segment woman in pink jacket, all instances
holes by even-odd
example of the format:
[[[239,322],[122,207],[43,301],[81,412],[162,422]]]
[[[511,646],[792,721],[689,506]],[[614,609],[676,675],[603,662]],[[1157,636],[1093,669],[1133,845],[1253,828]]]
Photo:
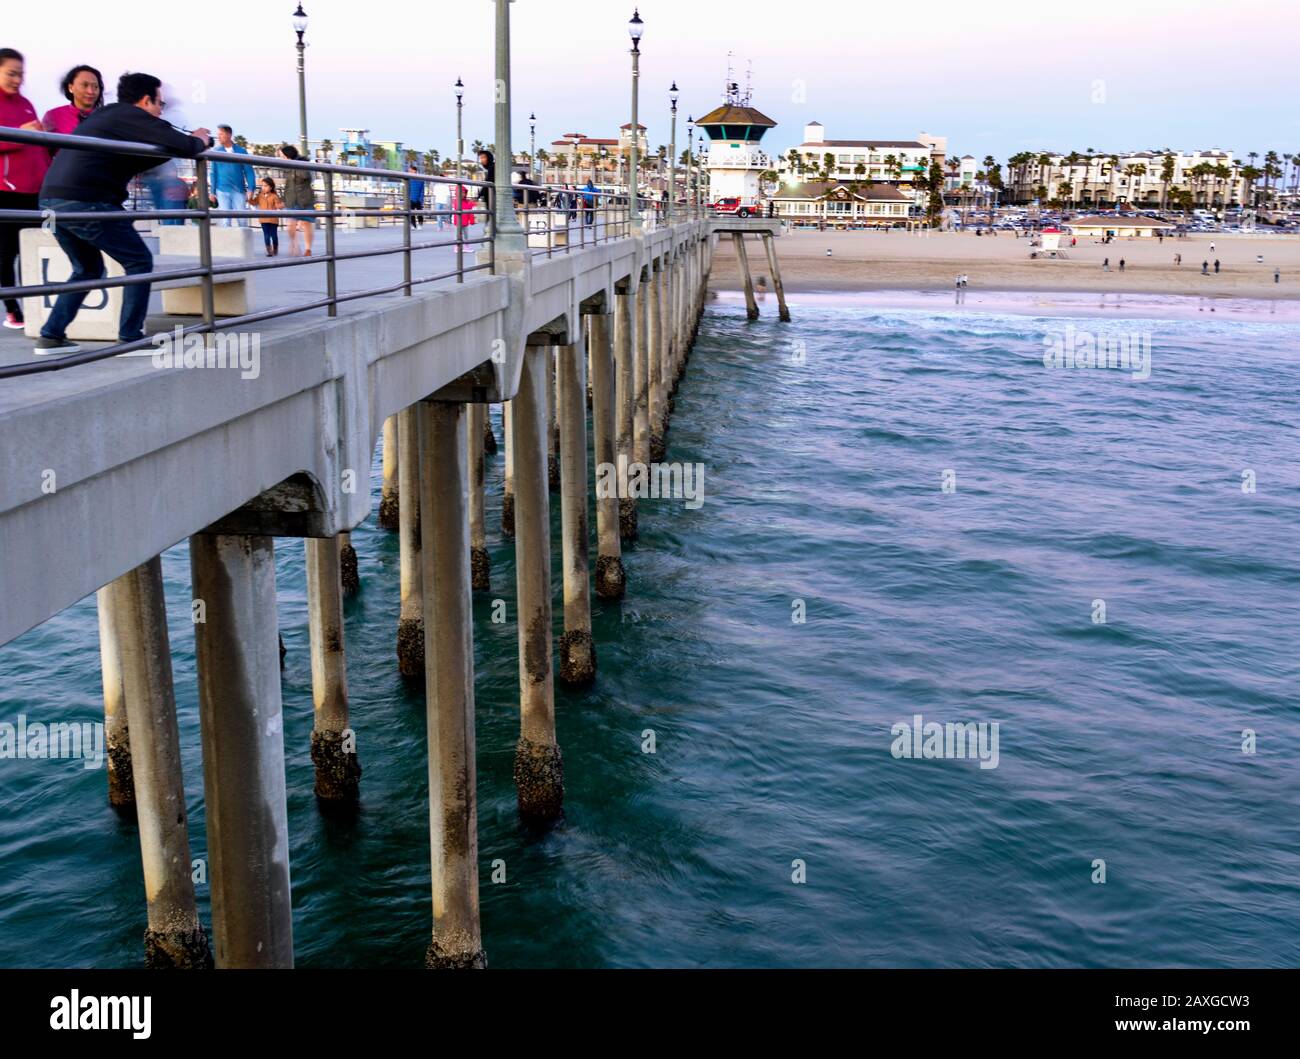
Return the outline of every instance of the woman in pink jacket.
[[[36,210],[40,188],[49,164],[49,154],[45,147],[0,140],[0,209]],[[34,107],[20,92],[25,73],[22,53],[10,48],[0,48],[0,126],[37,131],[43,130]],[[15,262],[19,251],[19,233],[21,228],[38,226],[39,220],[25,222],[0,222],[0,287],[16,286]],[[21,329],[23,320],[20,304],[16,299],[5,298],[6,315],[4,326]]]
[[[86,65],[79,65],[72,68],[64,77],[61,83],[61,93],[70,103],[47,111],[42,118],[42,124],[45,131],[53,133],[70,134],[74,132],[82,120],[103,105],[103,85],[102,76],[96,68]]]

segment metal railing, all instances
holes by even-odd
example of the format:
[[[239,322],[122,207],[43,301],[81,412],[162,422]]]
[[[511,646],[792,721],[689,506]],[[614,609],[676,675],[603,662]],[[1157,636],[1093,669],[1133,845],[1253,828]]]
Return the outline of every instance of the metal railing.
[[[513,188],[516,214],[527,236],[528,247],[533,256],[553,257],[556,252],[566,253],[630,236],[634,230],[629,195],[626,191],[612,191],[561,184],[515,184]],[[666,201],[642,194],[638,198],[638,211],[642,227],[662,226],[669,221]],[[709,214],[705,207],[679,198],[673,208],[672,223],[703,219]]]
[[[59,221],[196,221],[199,228],[198,266],[114,277],[0,288],[0,299],[20,299],[198,278],[202,297],[202,321],[181,329],[181,336],[209,333],[320,309],[335,317],[340,304],[399,292],[408,297],[415,286],[451,279],[463,284],[466,275],[481,271],[495,272],[490,196],[482,191],[472,209],[469,204],[468,189],[492,189],[485,181],[207,150],[195,158],[197,209],[154,209],[81,212],[41,210],[0,210],[0,223],[18,222],[30,227],[57,225]],[[212,208],[207,166],[211,163],[245,165],[265,169],[306,171],[323,174],[325,209],[269,211],[257,208],[224,211]],[[266,260],[242,259],[225,264],[213,264],[211,232],[213,220],[256,220],[265,215],[281,220],[325,221],[326,254]],[[326,287],[323,298],[218,319],[215,312],[215,285],[224,276],[324,264]],[[0,139],[54,148],[158,158],[160,164],[179,156],[156,145],[32,131],[3,127]],[[399,218],[402,228],[401,244],[340,252],[335,241],[338,220],[369,217]],[[153,335],[138,340],[116,343],[47,360],[0,367],[0,379],[61,370],[156,345]],[[338,208],[335,176],[371,178],[398,183],[403,196],[397,208]],[[402,254],[402,279],[376,287],[339,293],[337,263]],[[430,275],[413,276],[413,255],[419,251],[455,248],[455,269]],[[413,207],[410,200],[411,181],[452,186],[454,201],[445,207]],[[456,229],[454,239],[414,242],[412,219],[449,218]],[[467,247],[488,246],[488,262],[469,265],[464,261]],[[467,237],[465,228],[477,223],[483,218],[484,235]]]

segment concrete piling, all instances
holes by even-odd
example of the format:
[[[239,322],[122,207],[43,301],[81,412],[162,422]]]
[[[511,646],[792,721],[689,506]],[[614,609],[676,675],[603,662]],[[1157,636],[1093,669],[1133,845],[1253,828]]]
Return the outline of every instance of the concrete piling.
[[[650,324],[651,315],[649,311],[652,283],[648,276],[639,281],[636,305],[635,320],[634,399],[633,460],[647,466],[651,463],[649,405],[651,357]]]
[[[567,685],[577,687],[590,684],[596,676],[596,652],[592,636],[589,576],[588,473],[585,402],[586,383],[584,347],[580,342],[558,348],[557,394],[561,460],[562,563],[564,598],[564,629],[560,649],[560,680]]]
[[[420,510],[418,501],[420,474],[418,429],[416,408],[412,405],[398,412],[399,477],[399,495],[406,499],[400,504],[399,521],[400,592],[400,611],[396,645],[399,673],[407,679],[422,679],[425,665],[420,547]]]
[[[311,741],[311,756],[315,770],[315,796],[326,803],[344,803],[356,801],[361,770],[356,752],[355,735],[349,726],[349,707],[345,658],[339,538],[306,539],[306,569],[314,719]]]
[[[396,531],[400,528],[398,510],[399,504],[397,420],[395,415],[385,418],[383,429],[382,468],[383,477],[381,497],[377,519],[378,525],[385,530]]]
[[[612,313],[588,315],[594,445],[594,453],[599,477],[601,467],[612,468],[617,467],[615,366],[612,342]],[[595,582],[597,596],[607,600],[623,599],[626,588],[626,577],[621,557],[619,514],[619,501],[616,489],[608,489],[605,496],[598,489],[596,502],[598,549]]]
[[[510,538],[515,537],[515,489],[514,448],[512,438],[510,403],[506,401],[503,405],[503,436],[505,451],[505,465],[503,475],[503,489],[501,527],[503,536]]]
[[[636,309],[634,289],[626,293],[615,293],[614,335],[615,343],[615,419],[617,455],[630,462],[633,457],[635,382]],[[637,512],[635,499],[623,496],[619,501],[619,531],[622,542],[634,542],[637,537]]]
[[[483,428],[482,440],[484,453],[488,455],[495,455],[498,451],[498,443],[492,428],[490,413],[490,404],[481,404]]]
[[[547,453],[548,487],[551,492],[557,492],[560,488],[558,407],[557,388],[557,380],[554,355],[547,358],[547,385],[546,389],[548,422],[547,441]]]
[[[357,554],[351,542],[351,535],[347,532],[339,534],[339,550],[341,587],[343,595],[347,597],[355,596],[360,590],[360,584]]]
[[[648,462],[662,462],[665,448],[663,433],[664,414],[663,365],[665,356],[664,303],[664,273],[661,267],[655,267],[651,273],[647,314],[649,327],[648,338],[647,382],[648,398]]]
[[[485,501],[486,468],[484,454],[484,425],[487,414],[487,405],[480,403],[471,403],[466,406],[469,506],[471,586],[474,591],[490,591],[491,560],[486,544]]]
[[[189,539],[194,596],[206,602],[206,621],[195,626],[213,934],[217,968],[287,968],[293,965],[293,948],[281,690],[276,655],[276,595],[273,537],[198,534]]]
[[[762,237],[769,267],[778,299],[779,315],[779,320],[783,322],[789,322],[791,318],[786,301],[783,283],[773,237],[770,233],[764,233]]]
[[[97,591],[97,607],[104,706],[104,732],[109,802],[115,809],[131,809],[135,799],[131,764],[128,717],[125,704],[119,642],[115,625],[110,584]]]
[[[429,969],[477,969],[486,967],[479,920],[474,675],[468,496],[470,486],[469,429],[471,418],[464,404],[429,401],[419,404],[421,467],[422,550],[426,673],[426,701],[433,916],[432,939],[425,954]],[[474,434],[481,443],[482,431],[475,422]]]
[[[748,320],[755,320],[759,318],[759,311],[754,292],[754,286],[744,236],[741,232],[733,232],[732,236],[744,282],[744,287]]]
[[[552,355],[551,345],[526,347],[518,390],[509,405],[510,437],[515,456],[517,600],[521,697],[521,736],[517,745],[514,772],[520,814],[526,821],[545,822],[558,818],[562,812],[564,788],[562,758],[556,738],[552,654],[552,614],[549,495],[546,482],[547,378],[546,362]]]
[[[121,677],[132,740],[132,772],[147,905],[147,926],[144,937],[146,967],[160,969],[211,969],[212,955],[196,907],[179,737],[160,556],[118,578],[101,594],[101,604],[111,611],[121,662]]]

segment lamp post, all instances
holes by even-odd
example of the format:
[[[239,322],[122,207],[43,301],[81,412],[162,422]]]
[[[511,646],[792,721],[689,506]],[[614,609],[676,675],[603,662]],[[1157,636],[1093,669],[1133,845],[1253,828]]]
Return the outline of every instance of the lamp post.
[[[308,142],[305,91],[305,50],[304,35],[309,21],[300,1],[292,17],[292,24],[297,36],[297,69],[299,93],[300,140],[299,148],[301,157],[305,160],[308,156]]]
[[[676,140],[677,106],[679,95],[679,90],[674,80],[669,93],[671,104],[670,170],[669,192],[666,212],[668,223],[672,224],[675,208],[677,163]]]
[[[641,225],[638,197],[638,169],[639,165],[638,150],[638,108],[640,41],[643,31],[643,21],[640,17],[638,7],[629,23],[629,32],[632,42],[632,83],[631,136],[629,178],[629,217],[633,230],[639,230]]]
[[[530,150],[529,154],[530,158],[530,174],[535,180],[537,176],[536,155],[535,141],[536,121],[535,113],[530,113]]]
[[[457,123],[456,143],[457,147],[456,176],[459,181],[463,177],[462,161],[464,153],[462,127],[464,86],[462,80],[458,77],[454,90],[456,97]]]
[[[686,200],[689,211],[694,204],[692,194],[692,186],[694,159],[693,149],[694,145],[694,121],[693,116],[688,116],[687,156],[686,183]]]
[[[511,123],[511,85],[510,0],[495,0],[495,66],[497,90],[495,109],[495,141],[496,155],[494,200],[495,228],[498,249],[502,249],[502,243],[512,244],[516,242],[522,250],[524,233],[514,209],[511,181],[512,164]]]

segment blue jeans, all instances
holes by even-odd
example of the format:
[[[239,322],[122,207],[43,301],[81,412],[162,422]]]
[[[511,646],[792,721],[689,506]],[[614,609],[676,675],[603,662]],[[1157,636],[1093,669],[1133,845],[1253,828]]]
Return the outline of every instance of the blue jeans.
[[[128,275],[148,274],[153,268],[153,256],[128,219],[115,218],[103,220],[75,221],[61,219],[58,214],[68,212],[120,212],[120,206],[107,203],[78,201],[41,197],[40,208],[54,210],[54,236],[71,263],[70,281],[101,279],[105,274],[101,252],[118,262]],[[143,337],[149,302],[150,288],[148,283],[124,287],[119,332],[119,341],[132,341]],[[63,339],[68,326],[76,316],[89,292],[60,292],[41,333],[41,337]]]
[[[247,208],[246,192],[240,190],[219,190],[215,192],[218,202],[217,210],[226,211],[243,210]],[[229,218],[223,218],[211,222],[218,226],[233,226],[246,227],[246,221],[242,219]]]

